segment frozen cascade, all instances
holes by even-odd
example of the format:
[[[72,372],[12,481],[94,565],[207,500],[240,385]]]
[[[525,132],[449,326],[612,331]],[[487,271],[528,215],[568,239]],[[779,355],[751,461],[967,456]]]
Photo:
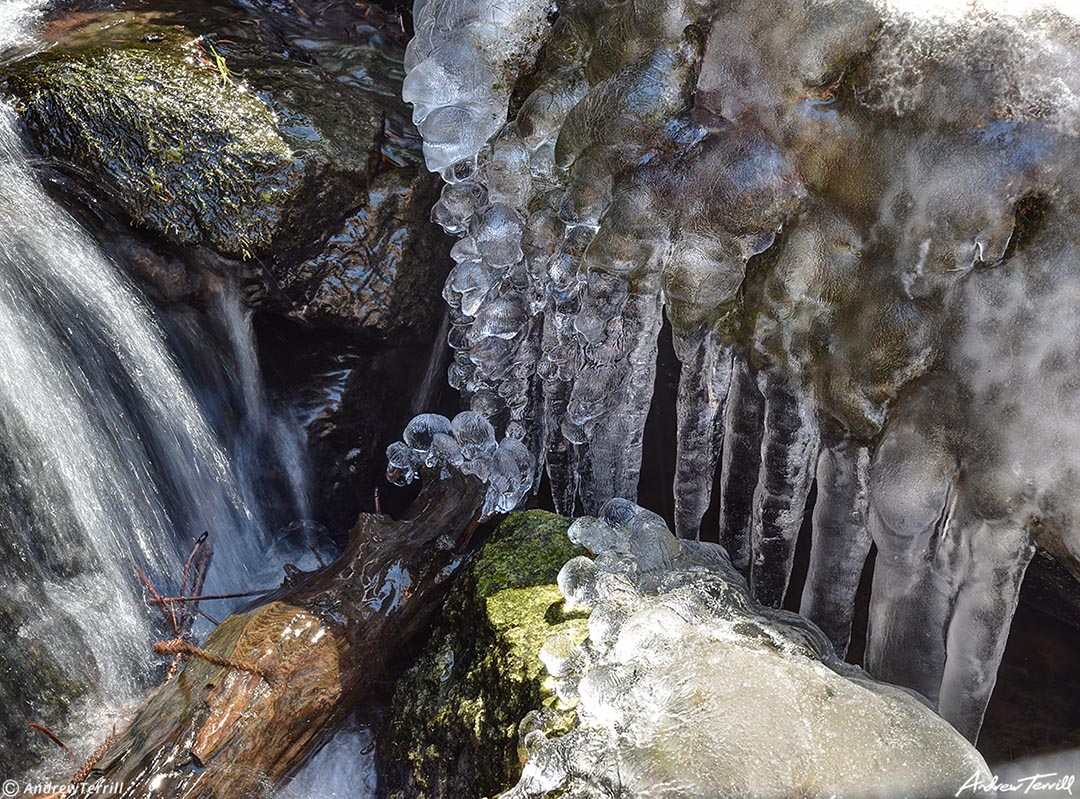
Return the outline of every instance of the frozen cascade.
[[[872,797],[952,795],[956,786],[988,769],[973,746],[909,692],[875,681],[857,668],[837,660],[822,632],[796,615],[758,606],[719,545],[675,539],[658,516],[621,500],[611,500],[597,518],[579,518],[569,536],[598,555],[573,559],[560,571],[559,586],[570,605],[590,608],[589,637],[580,647],[556,638],[540,653],[563,701],[576,706],[580,726],[552,740],[526,720],[521,726],[528,758],[519,783],[504,796],[511,799],[560,795],[578,797],[771,797],[794,796]],[[723,731],[720,735],[702,734],[702,730]]]
[[[418,34],[406,94],[421,121],[429,165],[448,180],[432,218],[458,239],[445,295],[451,309],[452,385],[502,434],[521,441],[548,474],[558,510],[595,512],[611,497],[635,498],[661,322],[669,319],[682,368],[677,409],[677,534],[695,539],[718,470],[721,539],[761,600],[776,606],[785,596],[794,545],[812,483],[818,481],[812,565],[803,606],[844,652],[850,636],[851,601],[872,539],[879,549],[866,662],[873,673],[921,690],[969,737],[977,735],[1028,559],[1036,542],[1080,576],[1075,477],[1076,339],[1067,297],[1077,297],[1076,216],[1080,81],[1076,15],[1068,4],[875,0],[629,2],[534,4],[426,0],[415,7]],[[495,14],[510,21],[494,39],[475,30]],[[467,120],[450,139],[448,120]]]

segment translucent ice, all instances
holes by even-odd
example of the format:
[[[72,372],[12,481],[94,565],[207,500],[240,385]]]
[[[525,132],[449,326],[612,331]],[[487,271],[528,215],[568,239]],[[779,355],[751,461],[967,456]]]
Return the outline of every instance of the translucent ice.
[[[974,774],[987,775],[986,765],[971,744],[910,693],[875,680],[836,659],[823,633],[794,615],[762,608],[753,602],[719,546],[678,540],[650,513],[625,503],[603,508],[606,519],[582,518],[571,527],[571,536],[599,554],[595,562],[582,556],[565,564],[558,585],[572,604],[590,607],[589,638],[578,648],[558,639],[544,648],[543,658],[563,698],[576,704],[580,727],[550,740],[539,731],[528,732],[524,742],[529,756],[519,783],[503,796],[510,799],[559,795],[660,797],[905,796],[951,795]]]
[[[445,292],[452,315],[450,381],[501,437],[512,432],[548,475],[557,509],[595,513],[612,497],[635,500],[661,330],[667,321],[681,367],[676,408],[675,528],[680,538],[697,539],[709,505],[718,505],[720,539],[762,603],[783,602],[796,541],[816,479],[811,568],[802,607],[844,652],[850,635],[854,595],[872,540],[879,548],[867,656],[870,671],[919,690],[972,739],[977,734],[1031,548],[1041,545],[1080,577],[1079,495],[1074,310],[1080,267],[1075,219],[1080,193],[1080,24],[1070,4],[900,0],[701,0],[490,4],[476,0],[429,0],[418,4],[405,88],[425,140],[428,164],[448,181],[432,218],[458,239]]]
[[[535,463],[527,448],[519,440],[507,437],[497,444],[493,428],[480,413],[465,410],[452,420],[437,414],[421,414],[410,421],[404,431],[403,440],[392,444],[387,449],[387,479],[398,485],[410,484],[426,471],[436,478],[446,469],[456,469],[476,476],[488,486],[481,517],[510,512],[518,506],[533,487]]]

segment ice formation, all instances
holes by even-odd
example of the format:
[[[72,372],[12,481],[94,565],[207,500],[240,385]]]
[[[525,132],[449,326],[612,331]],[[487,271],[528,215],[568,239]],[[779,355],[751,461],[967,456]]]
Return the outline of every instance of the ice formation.
[[[387,479],[400,486],[412,483],[425,470],[438,477],[444,469],[455,468],[468,475],[474,475],[488,487],[481,513],[483,518],[514,510],[529,493],[533,486],[535,467],[531,454],[519,440],[508,436],[500,442],[496,440],[495,430],[483,415],[475,411],[465,411],[456,415],[452,421],[441,415],[428,413],[415,416],[405,428],[402,441],[391,444],[387,450]]]
[[[618,498],[602,507],[599,518],[579,518],[569,536],[598,555],[570,560],[559,574],[559,585],[569,604],[590,608],[589,637],[581,647],[555,638],[541,653],[562,700],[576,705],[580,726],[561,737],[548,739],[528,718],[521,726],[529,758],[520,781],[503,799],[539,799],[560,790],[565,797],[796,797],[949,796],[974,775],[988,773],[981,757],[967,741],[911,693],[870,679],[864,672],[837,659],[824,633],[794,614],[765,608],[751,601],[745,583],[719,545],[676,539],[660,517]]]
[[[424,134],[428,165],[448,182],[432,218],[458,238],[444,295],[452,311],[450,381],[497,429],[521,440],[547,471],[558,510],[594,513],[612,496],[636,500],[644,427],[656,374],[657,341],[666,316],[681,367],[677,404],[676,533],[695,539],[718,472],[721,539],[760,601],[776,607],[783,601],[809,493],[816,480],[812,564],[801,606],[843,653],[848,645],[855,590],[872,540],[878,545],[867,664],[873,674],[917,688],[971,739],[980,727],[1025,568],[1036,541],[1080,574],[1080,536],[1073,531],[1080,485],[1076,300],[1080,295],[1076,216],[1080,77],[1076,15],[1041,4],[880,0],[624,0],[563,0],[554,7],[536,0],[420,0],[405,90]]]

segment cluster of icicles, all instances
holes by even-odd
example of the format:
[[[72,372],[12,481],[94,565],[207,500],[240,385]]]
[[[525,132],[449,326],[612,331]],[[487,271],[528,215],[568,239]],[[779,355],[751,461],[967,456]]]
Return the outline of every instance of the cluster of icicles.
[[[503,799],[635,797],[741,797],[820,796],[843,797],[950,796],[975,775],[989,777],[984,761],[967,741],[909,692],[873,680],[861,670],[837,660],[822,632],[794,614],[757,606],[720,545],[676,539],[659,516],[618,498],[604,505],[598,518],[582,517],[570,527],[570,538],[597,554],[595,560],[582,556],[567,562],[557,580],[569,605],[590,610],[587,641],[579,645],[573,635],[550,639],[540,652],[562,703],[577,710],[578,726],[558,738],[546,738],[542,710],[525,719],[520,731],[529,758],[519,782]]]
[[[444,469],[454,468],[467,475],[474,475],[488,487],[481,511],[481,518],[514,510],[532,490],[535,467],[532,456],[519,440],[508,437],[497,443],[494,428],[483,415],[474,411],[465,411],[456,415],[452,421],[438,414],[422,414],[411,420],[404,430],[403,441],[392,443],[387,450],[387,478],[395,484],[402,486],[411,483],[419,477],[423,469],[429,470],[437,480]]]
[[[521,441],[548,475],[558,511],[595,513],[613,496],[635,500],[662,328],[666,318],[681,367],[677,401],[676,534],[696,539],[718,474],[720,539],[763,605],[783,602],[808,497],[816,480],[811,564],[801,607],[843,654],[848,647],[855,593],[872,541],[877,547],[865,667],[876,677],[917,689],[971,740],[979,733],[1023,577],[1037,542],[1080,576],[1080,372],[1076,358],[1080,269],[1077,25],[1065,12],[1009,17],[966,2],[930,20],[884,0],[604,1],[587,0],[428,0],[417,3],[403,92],[423,136],[427,164],[447,181],[432,218],[457,239],[444,295],[451,308],[452,386],[503,435]]]

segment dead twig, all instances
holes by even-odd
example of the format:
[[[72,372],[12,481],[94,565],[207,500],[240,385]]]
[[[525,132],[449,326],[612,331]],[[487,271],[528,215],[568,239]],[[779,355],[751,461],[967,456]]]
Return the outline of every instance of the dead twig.
[[[28,723],[29,727],[43,734],[59,747],[70,760],[77,765],[81,762],[78,757],[60,738],[44,725],[33,723]]]
[[[194,602],[206,600],[215,600],[262,596],[278,589],[259,589],[250,591],[217,594],[158,597],[146,600],[148,604],[171,603],[179,603]]]
[[[162,598],[143,570],[135,563],[134,568],[138,576],[151,595],[152,601],[159,606],[167,622],[177,637],[180,637],[180,628],[170,606],[163,602]]]
[[[272,681],[270,671],[257,665],[244,661],[227,658],[205,650],[187,641],[180,639],[156,642],[153,647],[156,654],[169,654],[193,657],[198,657],[212,664],[258,675],[268,682]]]

